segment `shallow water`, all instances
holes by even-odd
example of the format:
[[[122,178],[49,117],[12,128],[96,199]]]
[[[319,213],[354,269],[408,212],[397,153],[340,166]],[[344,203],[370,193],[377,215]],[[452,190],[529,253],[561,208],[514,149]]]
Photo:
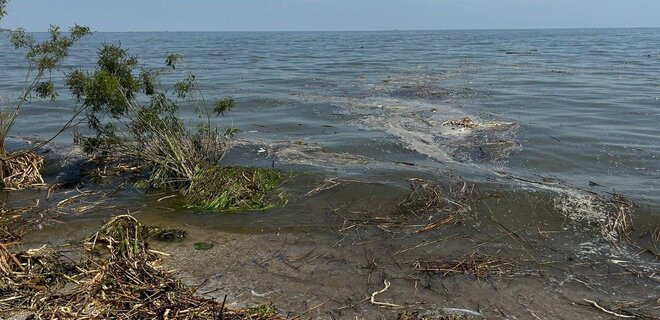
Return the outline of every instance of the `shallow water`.
[[[376,300],[399,305],[406,309],[432,313],[445,308],[459,308],[481,313],[488,318],[527,319],[535,315],[543,319],[598,318],[602,314],[584,303],[585,298],[608,306],[631,303],[635,311],[657,317],[657,264],[652,255],[614,246],[602,237],[598,228],[574,227],[556,212],[551,195],[544,192],[526,191],[481,185],[474,187],[481,190],[498,190],[490,198],[487,193],[476,196],[483,199],[461,223],[421,233],[413,232],[432,221],[432,217],[412,220],[401,228],[385,224],[362,224],[361,218],[388,216],[407,192],[403,188],[382,184],[349,182],[317,194],[305,195],[321,180],[318,176],[304,175],[287,182],[292,199],[286,207],[264,212],[232,214],[208,214],[177,209],[176,199],[160,200],[168,194],[138,194],[128,187],[113,195],[106,191],[112,188],[84,187],[81,191],[90,193],[56,209],[59,214],[38,224],[34,231],[25,236],[26,247],[69,245],[91,235],[110,215],[129,211],[145,224],[185,229],[188,234],[185,240],[174,242],[149,242],[152,248],[172,255],[163,259],[165,267],[177,270],[177,275],[186,283],[199,289],[199,293],[221,300],[227,295],[230,307],[238,307],[272,303],[284,314],[304,313],[311,318],[326,319],[393,319],[402,309],[380,308],[369,303],[369,295],[382,289],[384,280],[389,280],[393,286]],[[418,262],[442,258],[459,258],[474,253],[497,255],[512,265],[483,278],[418,271],[414,268]],[[41,200],[52,205],[81,193],[72,189]],[[198,241],[214,245],[210,250],[200,251],[193,248]],[[11,198],[19,205],[21,198],[31,199],[30,193],[14,193]],[[80,211],[91,204],[92,210]],[[107,190],[101,194],[94,194],[98,190]]]
[[[611,208],[601,200],[613,190],[635,200],[633,239],[643,238],[659,224],[660,210],[660,29],[601,29],[597,30],[542,30],[268,33],[98,33],[83,41],[63,69],[92,68],[99,44],[119,41],[149,67],[161,66],[166,53],[180,52],[198,77],[207,98],[234,95],[239,105],[224,122],[242,130],[225,162],[231,164],[269,166],[299,173],[286,184],[291,197],[289,205],[266,212],[216,215],[179,209],[176,199],[157,201],[163,194],[141,194],[127,184],[110,194],[100,185],[86,185],[80,190],[91,193],[73,206],[98,206],[92,210],[67,210],[41,225],[28,241],[58,243],[80,240],[111,214],[131,210],[147,223],[186,228],[191,236],[182,243],[156,244],[173,253],[172,262],[192,284],[208,279],[203,291],[220,298],[225,294],[245,303],[274,302],[286,311],[299,312],[326,301],[318,316],[351,317],[365,313],[395,313],[363,303],[347,308],[382,288],[383,278],[393,279],[393,286],[384,299],[416,309],[456,307],[482,311],[489,316],[529,318],[532,312],[554,318],[595,317],[598,311],[574,304],[585,298],[616,302],[657,300],[657,276],[638,278],[629,273],[650,274],[658,267],[656,256],[612,244],[604,231]],[[409,177],[445,182],[449,173],[475,185],[476,197],[474,219],[420,236],[405,230],[384,230],[375,226],[347,227],[335,208],[367,214],[388,213],[406,195]],[[521,274],[495,277],[485,282],[467,277],[443,279],[413,272],[410,267],[416,260],[478,250],[502,255],[522,263]],[[25,137],[44,139],[59,129],[75,103],[62,88],[56,103],[35,101],[26,107],[14,131],[14,146]],[[0,97],[9,102],[20,90],[26,69],[22,57],[4,41],[0,41]],[[47,155],[55,165],[66,164],[73,174],[49,173],[50,182],[76,178],[77,168],[70,135],[61,135]],[[353,180],[326,191],[306,195],[326,178]],[[210,253],[192,250],[192,242],[207,240],[217,243]],[[468,116],[479,125],[474,129],[444,124]],[[31,192],[2,195],[10,204],[35,197]],[[55,203],[79,192],[71,188],[49,200],[41,193],[43,203]],[[173,79],[165,78],[162,85],[171,85]],[[365,267],[378,260],[374,270]]]

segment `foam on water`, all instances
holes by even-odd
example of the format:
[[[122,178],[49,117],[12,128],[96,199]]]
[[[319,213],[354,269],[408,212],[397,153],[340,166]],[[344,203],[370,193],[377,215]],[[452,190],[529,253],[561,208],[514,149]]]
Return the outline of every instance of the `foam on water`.
[[[348,122],[358,127],[369,130],[380,131],[398,139],[402,147],[424,155],[441,163],[461,161],[478,162],[484,161],[502,160],[519,147],[514,137],[517,126],[513,123],[505,121],[497,121],[482,119],[478,114],[472,114],[456,105],[457,99],[465,99],[475,94],[472,90],[466,89],[436,88],[439,78],[424,74],[411,75],[389,76],[384,80],[375,79],[371,83],[363,79],[346,85],[350,87],[361,86],[363,94],[351,95],[330,95],[335,91],[329,91],[327,95],[295,95],[301,101],[323,101],[340,107],[338,113],[348,118]],[[478,123],[477,127],[471,128],[447,125],[449,121],[467,117]],[[475,149],[481,154],[473,154]]]

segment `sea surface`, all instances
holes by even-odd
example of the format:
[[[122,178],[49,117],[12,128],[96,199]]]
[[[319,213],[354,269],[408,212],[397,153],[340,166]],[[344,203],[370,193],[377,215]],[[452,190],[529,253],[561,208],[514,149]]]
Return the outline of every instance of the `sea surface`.
[[[84,183],[54,193],[1,193],[6,203],[40,200],[42,204],[54,204],[53,217],[40,222],[25,242],[37,246],[80,241],[112,215],[129,211],[147,224],[186,229],[189,238],[179,243],[154,244],[157,249],[173,254],[170,263],[184,274],[184,279],[215,298],[254,304],[272,303],[296,313],[318,304],[317,318],[349,318],[394,312],[363,302],[389,278],[393,281],[385,300],[419,309],[456,308],[479,310],[489,317],[504,317],[503,312],[522,319],[539,314],[558,319],[589,318],[603,315],[582,300],[588,298],[606,306],[625,305],[657,317],[658,243],[660,226],[660,29],[567,29],[563,30],[518,30],[323,32],[94,33],[77,44],[60,70],[51,75],[59,90],[57,101],[34,100],[23,108],[9,140],[12,147],[51,137],[71,116],[76,104],[62,82],[62,73],[77,69],[94,69],[97,49],[104,43],[119,43],[140,59],[143,68],[163,68],[166,54],[181,53],[188,69],[196,74],[206,101],[227,96],[234,97],[238,106],[225,117],[212,119],[219,126],[233,126],[240,130],[223,162],[229,164],[270,167],[293,173],[285,186],[290,197],[288,205],[263,212],[217,214],[186,209],[165,193],[144,194],[125,182],[110,189],[104,184]],[[397,229],[387,222],[409,190],[410,178],[427,180],[444,186],[448,197],[457,192],[470,195],[469,216],[459,222],[426,232],[416,232],[438,218],[431,215]],[[481,253],[493,254],[515,262],[517,272],[505,271],[484,281],[470,277],[445,277],[414,271],[420,261]],[[11,106],[23,87],[28,69],[22,53],[0,38],[0,102]],[[64,132],[43,152],[48,161],[46,183],[62,182],[81,173],[72,144],[72,132]],[[192,123],[197,119],[190,102],[182,102],[182,116]],[[169,90],[178,77],[165,72],[159,85]],[[194,250],[193,243],[202,240],[216,245],[208,252]]]

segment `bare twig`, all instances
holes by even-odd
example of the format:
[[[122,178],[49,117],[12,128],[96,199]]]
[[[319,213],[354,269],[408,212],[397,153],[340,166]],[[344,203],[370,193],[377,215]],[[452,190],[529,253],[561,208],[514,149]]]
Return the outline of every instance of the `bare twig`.
[[[611,311],[601,306],[596,302],[591,300],[586,299],[582,299],[591,305],[595,308],[603,312],[616,317],[625,318],[636,318],[635,316],[629,315],[620,314],[613,311]]]
[[[385,287],[381,290],[375,292],[371,294],[370,303],[378,306],[390,308],[397,309],[403,308],[403,306],[401,305],[390,303],[383,302],[379,302],[375,300],[376,296],[377,295],[385,292],[390,288],[391,284],[386,278],[384,282]]]

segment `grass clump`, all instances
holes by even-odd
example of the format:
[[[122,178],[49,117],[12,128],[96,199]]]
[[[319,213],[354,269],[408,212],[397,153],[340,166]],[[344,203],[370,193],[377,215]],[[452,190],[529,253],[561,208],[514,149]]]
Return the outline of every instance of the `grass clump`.
[[[188,187],[185,192],[187,204],[190,208],[221,211],[252,210],[265,210],[286,203],[286,195],[278,188],[283,180],[282,174],[274,170],[262,168],[227,167],[214,165],[204,165],[196,170]]]

